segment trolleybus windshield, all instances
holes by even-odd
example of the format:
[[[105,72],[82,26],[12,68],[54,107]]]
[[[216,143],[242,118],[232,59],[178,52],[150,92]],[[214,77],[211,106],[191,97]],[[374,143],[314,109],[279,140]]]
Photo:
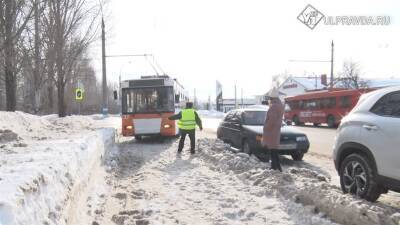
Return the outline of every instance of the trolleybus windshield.
[[[174,112],[174,95],[172,87],[147,87],[145,88],[127,88],[122,90],[122,110],[123,114],[146,113]]]

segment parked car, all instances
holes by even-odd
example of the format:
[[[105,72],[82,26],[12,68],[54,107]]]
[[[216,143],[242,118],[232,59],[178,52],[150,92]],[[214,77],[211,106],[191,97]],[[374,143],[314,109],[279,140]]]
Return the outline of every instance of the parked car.
[[[268,106],[263,107],[243,109],[233,110],[228,113],[220,124],[217,131],[217,137],[225,142],[230,143],[231,145],[240,149],[244,152],[250,154],[257,154],[266,151],[261,147],[261,142],[263,131],[263,127],[267,114]],[[306,135],[293,127],[286,126],[284,122],[282,124],[280,143],[280,149],[279,153],[283,155],[291,155],[294,160],[301,160],[309,148],[309,142]]]
[[[369,93],[362,96],[355,107],[342,121],[338,129],[333,153],[334,163],[340,177],[341,187],[344,193],[351,193],[370,201],[376,201],[382,193],[386,193],[390,190],[400,192],[400,95],[400,86],[377,90]]]

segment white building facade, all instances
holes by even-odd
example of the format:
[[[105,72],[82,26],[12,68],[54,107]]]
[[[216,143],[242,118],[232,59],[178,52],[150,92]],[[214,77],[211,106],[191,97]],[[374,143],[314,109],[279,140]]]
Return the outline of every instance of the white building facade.
[[[299,95],[309,91],[326,89],[327,87],[326,85],[321,83],[321,78],[319,77],[288,77],[279,87],[279,92],[281,92],[284,96],[282,97],[286,97]]]

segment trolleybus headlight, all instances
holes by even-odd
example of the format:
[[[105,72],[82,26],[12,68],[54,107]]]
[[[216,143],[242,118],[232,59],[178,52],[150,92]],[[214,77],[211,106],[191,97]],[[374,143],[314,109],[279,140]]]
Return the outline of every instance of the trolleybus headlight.
[[[168,124],[166,124],[165,123],[164,128],[170,128],[172,126]]]
[[[126,129],[130,130],[134,128],[131,126],[126,126]]]

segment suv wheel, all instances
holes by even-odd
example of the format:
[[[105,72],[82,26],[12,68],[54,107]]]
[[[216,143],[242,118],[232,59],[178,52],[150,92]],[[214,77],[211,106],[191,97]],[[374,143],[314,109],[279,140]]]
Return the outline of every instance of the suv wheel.
[[[251,155],[252,153],[252,151],[249,144],[246,140],[243,140],[242,147],[242,151],[247,154]]]
[[[304,153],[300,152],[293,152],[292,154],[291,152],[292,159],[296,161],[302,161],[303,157],[304,157]]]
[[[351,154],[345,158],[341,164],[339,172],[340,178],[341,187],[344,193],[348,193],[353,194],[372,202],[376,201],[379,197],[381,193],[381,190],[379,186],[376,182],[374,172],[371,164],[367,157],[363,155],[357,154]]]

